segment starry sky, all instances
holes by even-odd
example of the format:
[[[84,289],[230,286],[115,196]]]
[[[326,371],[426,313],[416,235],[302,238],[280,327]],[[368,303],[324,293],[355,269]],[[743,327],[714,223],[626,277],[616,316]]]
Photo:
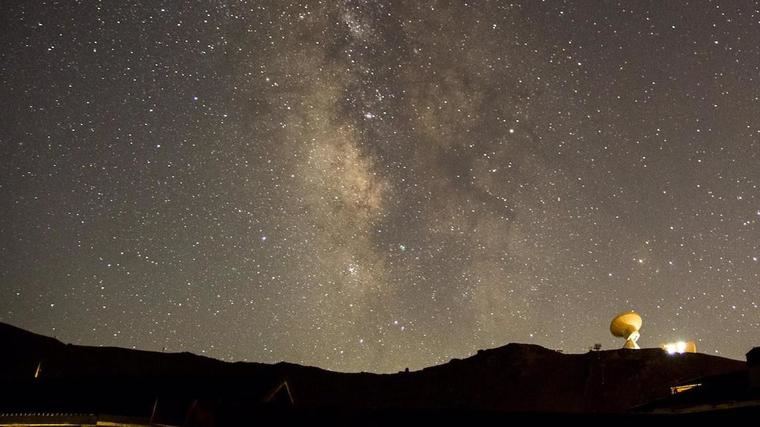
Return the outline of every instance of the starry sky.
[[[760,5],[747,1],[522,1],[149,1],[28,1],[3,5],[0,52],[0,320],[77,344],[192,352],[226,360],[289,361],[337,370],[386,372],[424,367],[511,342],[533,343],[567,352],[584,352],[596,342],[608,350],[624,344],[608,332],[612,316],[634,308],[645,318],[639,344],[647,348],[678,339],[695,339],[700,351],[739,359],[760,340]]]

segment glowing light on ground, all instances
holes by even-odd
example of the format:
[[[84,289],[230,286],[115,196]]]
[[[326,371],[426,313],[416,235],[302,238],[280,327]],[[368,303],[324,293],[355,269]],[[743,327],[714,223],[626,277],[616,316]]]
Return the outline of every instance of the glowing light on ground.
[[[663,345],[662,347],[667,353],[672,355],[675,354],[692,353],[696,353],[696,344],[692,341],[678,341],[676,342],[668,343]]]

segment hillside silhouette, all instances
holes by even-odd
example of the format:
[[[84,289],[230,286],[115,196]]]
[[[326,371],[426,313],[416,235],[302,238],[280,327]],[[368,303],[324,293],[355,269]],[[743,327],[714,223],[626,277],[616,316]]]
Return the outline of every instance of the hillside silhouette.
[[[260,413],[307,411],[381,412],[386,411],[460,411],[485,414],[520,413],[562,414],[624,414],[648,403],[671,396],[671,387],[701,378],[725,375],[746,375],[746,362],[702,354],[670,355],[659,349],[593,351],[583,354],[565,354],[531,344],[510,344],[497,348],[479,351],[473,356],[416,371],[391,374],[342,373],[294,364],[230,363],[188,353],[163,353],[108,347],[93,347],[73,345],[0,323],[0,375],[3,385],[0,395],[0,413],[21,415],[55,411],[62,413],[114,414],[164,420],[167,424],[186,425],[231,425]]]

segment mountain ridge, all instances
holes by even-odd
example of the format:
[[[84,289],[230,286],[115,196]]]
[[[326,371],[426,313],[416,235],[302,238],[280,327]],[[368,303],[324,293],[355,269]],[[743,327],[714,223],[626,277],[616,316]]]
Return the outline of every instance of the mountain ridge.
[[[245,402],[258,404],[286,383],[289,397],[297,408],[342,408],[348,410],[444,409],[457,408],[470,411],[564,413],[624,413],[637,406],[669,395],[671,387],[702,377],[747,371],[745,362],[704,354],[670,355],[659,349],[597,351],[580,354],[566,354],[533,344],[510,343],[500,347],[480,350],[471,356],[414,371],[386,374],[337,372],[285,362],[270,364],[251,362],[227,362],[189,353],[165,353],[109,347],[94,347],[65,344],[55,339],[0,323],[0,378],[4,383],[28,387],[30,397],[39,394],[39,387],[81,390],[81,401],[97,398],[89,391],[118,384],[125,389],[121,399],[147,401],[158,395],[181,401],[238,402],[237,406],[246,407]],[[13,398],[9,402],[24,405],[23,398]]]

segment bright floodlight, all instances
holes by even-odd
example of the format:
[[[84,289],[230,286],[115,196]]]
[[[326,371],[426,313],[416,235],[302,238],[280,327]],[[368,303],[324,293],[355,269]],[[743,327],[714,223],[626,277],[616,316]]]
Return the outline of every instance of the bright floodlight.
[[[681,341],[669,343],[663,345],[662,348],[669,354],[696,353],[696,345],[694,341],[687,341],[689,342]]]
[[[642,325],[642,318],[635,311],[631,311],[620,314],[613,319],[610,326],[611,335],[627,339],[623,348],[630,349],[639,349],[637,342],[640,336],[639,331]]]

